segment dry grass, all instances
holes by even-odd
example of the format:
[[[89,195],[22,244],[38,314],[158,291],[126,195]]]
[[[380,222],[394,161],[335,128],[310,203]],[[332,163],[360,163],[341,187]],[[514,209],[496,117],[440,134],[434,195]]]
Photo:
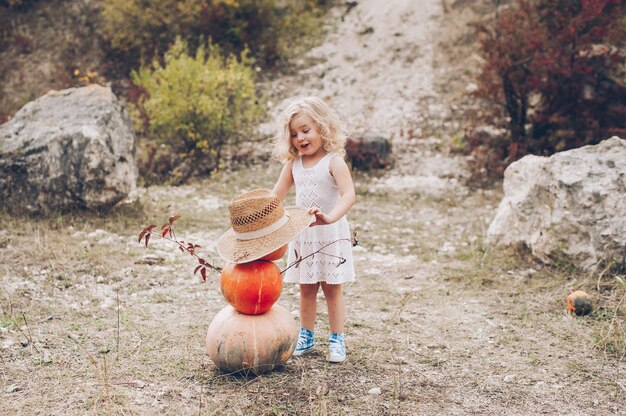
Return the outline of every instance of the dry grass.
[[[553,268],[536,264],[523,251],[490,249],[483,244],[486,228],[502,195],[500,191],[453,189],[433,195],[418,189],[395,190],[378,186],[371,177],[356,175],[358,202],[349,215],[351,224],[359,229],[360,245],[355,251],[358,280],[344,287],[348,307],[346,328],[348,359],[343,365],[329,365],[325,359],[328,328],[325,303],[320,299],[314,354],[289,360],[283,368],[257,378],[219,373],[206,354],[204,337],[212,317],[225,305],[214,273],[205,285],[191,274],[196,263],[166,242],[155,240],[148,249],[137,243],[137,233],[148,223],[162,224],[174,212],[183,215],[176,225],[179,238],[204,245],[200,253],[215,260],[214,243],[228,223],[227,200],[247,189],[272,186],[280,167],[261,164],[235,172],[221,172],[199,183],[177,188],[152,187],[141,191],[132,203],[122,204],[104,218],[94,215],[71,215],[39,221],[0,215],[0,407],[6,414],[129,415],[311,415],[504,414],[626,414],[625,334],[626,322],[625,287],[614,275],[580,273],[565,262]],[[439,63],[449,65],[450,78],[444,79],[456,103],[466,84],[449,62],[457,62],[467,71],[475,69],[463,47],[453,49],[458,57],[437,56]],[[587,290],[595,301],[592,315],[575,318],[565,312],[565,297],[573,289]],[[405,161],[385,175],[411,175],[414,167],[426,162],[424,154],[396,148]],[[279,303],[296,313],[298,302],[298,287],[285,286]],[[428,118],[444,145],[455,132],[444,132],[441,121],[432,113]],[[464,31],[461,19],[453,36]]]
[[[349,220],[359,228],[361,245],[355,252],[360,279],[345,287],[348,304],[347,338],[349,357],[344,365],[329,365],[325,359],[328,329],[325,305],[320,298],[316,353],[289,361],[283,369],[255,378],[218,373],[205,352],[204,336],[212,316],[225,305],[214,274],[206,285],[191,275],[194,262],[164,242],[154,241],[147,250],[138,244],[135,236],[146,223],[164,221],[172,212],[182,213],[177,234],[204,245],[208,254],[227,220],[225,202],[246,187],[270,186],[275,167],[265,176],[266,166],[223,175],[184,188],[151,188],[132,204],[119,206],[110,216],[65,216],[45,221],[3,217],[0,221],[2,280],[0,295],[0,344],[2,395],[6,411],[12,414],[123,414],[280,415],[287,414],[336,415],[424,414],[583,413],[610,414],[624,408],[624,289],[614,277],[604,276],[597,291],[597,277],[533,264],[517,251],[493,251],[482,246],[485,225],[500,195],[486,191],[445,201],[422,198],[411,202],[400,193],[379,194],[370,188],[366,177],[358,177],[359,201]],[[564,314],[565,298],[570,289],[585,289],[594,297],[595,311],[590,317],[575,318]],[[285,287],[280,303],[291,310],[297,310],[297,288]],[[159,260],[153,265],[138,262],[146,253]],[[447,242],[455,245],[456,251],[441,251]]]

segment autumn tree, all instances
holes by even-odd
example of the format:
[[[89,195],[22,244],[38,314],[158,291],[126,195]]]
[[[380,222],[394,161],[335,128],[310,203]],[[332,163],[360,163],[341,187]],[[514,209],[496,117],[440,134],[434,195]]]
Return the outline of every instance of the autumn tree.
[[[496,105],[494,114],[502,119],[508,119],[508,148],[501,156],[510,162],[527,153],[547,154],[598,142],[613,134],[626,134],[626,89],[619,71],[624,71],[626,32],[626,0],[515,0],[511,5],[503,5],[496,1],[496,12],[491,23],[480,25],[478,31],[482,54],[485,60],[480,79],[479,95]]]

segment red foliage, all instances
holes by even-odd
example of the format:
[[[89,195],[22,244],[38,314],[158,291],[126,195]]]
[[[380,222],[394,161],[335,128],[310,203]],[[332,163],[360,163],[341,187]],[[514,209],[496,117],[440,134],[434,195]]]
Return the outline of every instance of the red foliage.
[[[532,67],[537,55],[541,50],[541,46],[547,37],[546,31],[541,25],[536,9],[527,0],[519,0],[518,8],[507,10],[497,16],[493,26],[480,26],[479,31],[479,37],[486,62],[480,82],[479,93],[484,97],[501,104],[510,118],[509,128],[513,141],[518,142],[523,141],[526,135],[525,131],[530,95],[540,84],[540,76]],[[526,41],[516,43],[515,48],[511,45],[520,38]]]
[[[154,233],[153,230],[157,227],[155,224],[151,224],[143,228],[138,237],[139,244],[144,240],[146,248],[152,235],[157,235],[162,238],[166,239],[176,244],[182,253],[187,253],[197,258],[199,264],[194,270],[194,275],[199,271],[200,271],[203,281],[206,281],[206,270],[207,268],[215,271],[219,273],[221,269],[214,266],[196,253],[196,249],[201,247],[200,245],[188,242],[186,243],[182,240],[178,240],[174,231],[174,222],[181,217],[178,213],[169,217],[168,221],[162,225],[160,233]]]
[[[600,141],[610,135],[626,133],[626,89],[616,74],[626,61],[623,47],[626,43],[624,17],[626,13],[626,0],[516,0],[514,6],[497,11],[493,24],[479,26],[479,37],[485,61],[480,82],[479,94],[498,105],[495,111],[499,117],[507,116],[511,145],[507,154],[503,155],[509,162],[527,153],[550,153]]]

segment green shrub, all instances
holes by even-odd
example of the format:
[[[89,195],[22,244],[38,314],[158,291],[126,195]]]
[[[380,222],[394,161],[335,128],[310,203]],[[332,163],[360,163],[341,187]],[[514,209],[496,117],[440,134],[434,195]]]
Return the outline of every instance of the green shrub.
[[[162,64],[155,60],[152,66],[145,66],[132,73],[133,82],[145,91],[133,112],[136,120],[143,120],[144,130],[148,137],[156,141],[159,147],[152,151],[152,160],[147,162],[151,172],[146,172],[148,180],[168,180],[172,183],[181,183],[193,176],[206,174],[219,167],[225,147],[241,140],[258,118],[262,110],[257,101],[256,92],[255,73],[247,51],[242,52],[238,59],[234,54],[224,58],[219,47],[209,42],[207,46],[199,46],[194,56],[189,55],[187,44],[179,38],[166,53]]]
[[[200,44],[200,39],[211,39],[227,53],[241,53],[246,47],[260,64],[271,65],[295,52],[295,46],[308,46],[308,40],[320,34],[321,18],[328,5],[322,0],[291,0],[287,1],[271,0],[111,0],[104,6],[102,14],[105,34],[111,45],[111,57],[120,69],[136,68],[142,58],[149,61],[156,57],[161,57],[175,38],[180,37],[186,41],[193,52]]]

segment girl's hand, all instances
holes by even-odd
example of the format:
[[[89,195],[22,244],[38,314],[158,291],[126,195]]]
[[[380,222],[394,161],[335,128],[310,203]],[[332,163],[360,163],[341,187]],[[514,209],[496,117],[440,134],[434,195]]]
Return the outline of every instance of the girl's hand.
[[[328,214],[321,212],[318,207],[313,207],[309,210],[309,214],[315,214],[316,220],[310,226],[331,224],[341,219],[351,208],[355,201],[355,192],[349,168],[344,160],[340,157],[332,157],[330,163],[330,174],[335,178],[340,194],[340,198],[337,204]]]
[[[334,219],[328,215],[324,213],[317,207],[314,207],[309,210],[309,214],[314,214],[316,218],[316,221],[311,224],[310,227],[312,227],[318,225],[325,225],[330,224],[334,222]]]

